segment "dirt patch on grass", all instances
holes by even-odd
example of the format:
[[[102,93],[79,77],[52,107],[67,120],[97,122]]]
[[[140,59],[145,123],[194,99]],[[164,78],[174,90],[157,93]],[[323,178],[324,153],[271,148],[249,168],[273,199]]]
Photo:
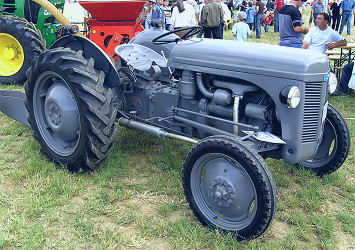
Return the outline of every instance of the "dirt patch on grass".
[[[274,237],[278,239],[282,239],[286,237],[289,233],[291,229],[289,225],[285,222],[279,221],[273,221],[272,226],[271,224],[270,232]]]
[[[140,193],[135,195],[132,199],[127,200],[123,203],[125,203],[131,207],[135,207],[139,215],[146,216],[159,217],[158,212],[156,206],[161,200],[159,196],[153,193],[143,192],[145,193]]]
[[[185,217],[185,212],[181,210],[180,210],[173,212],[169,217],[169,221],[171,222],[175,222],[179,219],[183,217]],[[192,214],[192,211],[191,212]]]
[[[166,240],[162,239],[153,239],[153,240],[146,242],[145,246],[143,247],[146,249],[161,249],[165,250],[169,249],[173,249],[172,245],[167,242]]]
[[[13,182],[9,181],[9,178],[2,180],[0,180],[0,191],[3,190],[4,190],[8,193],[14,194],[12,193],[17,193],[19,189],[19,185],[17,185]]]
[[[337,238],[336,236],[337,242],[337,247],[335,248],[339,249],[350,250],[355,249],[355,237],[342,231],[339,227],[337,227],[336,232]]]
[[[331,214],[335,214],[344,209],[345,208],[341,206],[340,203],[336,203],[329,200],[325,200],[327,201],[323,202],[323,206],[321,207],[321,211],[324,213]]]

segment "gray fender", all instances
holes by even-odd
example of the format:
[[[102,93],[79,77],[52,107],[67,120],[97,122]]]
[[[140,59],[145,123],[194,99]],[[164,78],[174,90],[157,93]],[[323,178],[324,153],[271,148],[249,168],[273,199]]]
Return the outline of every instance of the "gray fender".
[[[69,35],[70,36],[65,36],[59,39],[51,45],[49,49],[54,48],[62,47],[66,48],[70,48],[75,51],[79,51],[79,50],[83,51],[83,56],[88,59],[92,57],[95,61],[95,68],[103,71],[106,75],[105,80],[105,85],[111,88],[118,86],[120,82],[119,76],[111,60],[107,54],[98,46],[86,37]]]

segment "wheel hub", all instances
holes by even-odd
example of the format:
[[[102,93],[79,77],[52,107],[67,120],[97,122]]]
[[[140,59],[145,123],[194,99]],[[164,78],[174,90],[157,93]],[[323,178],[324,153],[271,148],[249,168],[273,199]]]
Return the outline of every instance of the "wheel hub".
[[[61,113],[59,108],[57,104],[55,103],[50,103],[49,106],[49,117],[53,124],[57,126],[61,123]]]
[[[54,80],[54,84],[47,90],[45,97],[45,116],[48,124],[52,131],[56,133],[59,137],[67,141],[73,141],[77,139],[80,128],[79,116],[79,112],[76,104],[75,99],[71,92],[66,85],[59,81]]]
[[[10,60],[14,60],[16,56],[17,59],[18,52],[18,48],[14,48],[12,44],[12,47],[7,46],[4,50],[3,53],[5,59]]]
[[[229,181],[224,179],[225,178],[218,177],[213,180],[213,181],[210,186],[210,196],[214,198],[214,200],[218,206],[223,207],[230,207],[235,201],[235,191],[233,187]]]
[[[22,67],[24,60],[24,53],[21,45],[18,40],[14,37],[10,35],[4,33],[0,33],[0,75],[3,76],[10,76],[16,74]]]

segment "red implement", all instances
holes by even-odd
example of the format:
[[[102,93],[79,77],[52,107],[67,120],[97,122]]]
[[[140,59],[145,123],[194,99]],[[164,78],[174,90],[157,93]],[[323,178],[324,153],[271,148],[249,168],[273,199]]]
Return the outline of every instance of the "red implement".
[[[97,21],[101,21],[105,22],[109,21],[118,22],[124,22],[135,21],[142,9],[142,8],[146,1],[117,0],[85,0],[81,1],[81,0],[79,2],[81,6],[87,10]]]
[[[116,0],[83,0],[78,3],[89,12],[93,17],[85,20],[88,24],[88,29],[87,36],[110,56],[114,57],[114,48],[121,44],[126,43],[138,33],[144,30],[141,24],[140,16],[142,16],[141,12],[146,1]]]

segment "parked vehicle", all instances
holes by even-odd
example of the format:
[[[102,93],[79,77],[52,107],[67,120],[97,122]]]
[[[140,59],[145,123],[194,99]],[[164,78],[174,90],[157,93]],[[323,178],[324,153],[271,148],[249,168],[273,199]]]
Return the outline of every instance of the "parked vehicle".
[[[191,209],[203,225],[233,234],[239,239],[253,239],[263,234],[271,224],[276,211],[277,193],[274,179],[264,159],[270,157],[307,168],[322,176],[336,171],[345,161],[349,152],[351,139],[349,129],[343,117],[337,109],[327,102],[328,91],[334,93],[337,83],[335,75],[329,72],[329,59],[325,55],[314,52],[265,44],[241,43],[236,47],[234,41],[206,39],[186,39],[199,32],[202,27],[191,27],[165,32],[155,24],[158,28],[146,30],[138,34],[128,43],[115,47],[115,52],[120,58],[114,63],[97,44],[85,37],[70,34],[60,39],[34,59],[27,73],[28,79],[25,85],[25,93],[0,90],[1,101],[0,110],[17,120],[32,126],[34,137],[40,144],[47,155],[56,162],[67,166],[70,171],[93,170],[107,157],[113,147],[116,125],[138,130],[163,138],[177,138],[194,144],[184,161],[182,178],[185,195]],[[187,31],[182,37],[177,37],[174,32]]]

